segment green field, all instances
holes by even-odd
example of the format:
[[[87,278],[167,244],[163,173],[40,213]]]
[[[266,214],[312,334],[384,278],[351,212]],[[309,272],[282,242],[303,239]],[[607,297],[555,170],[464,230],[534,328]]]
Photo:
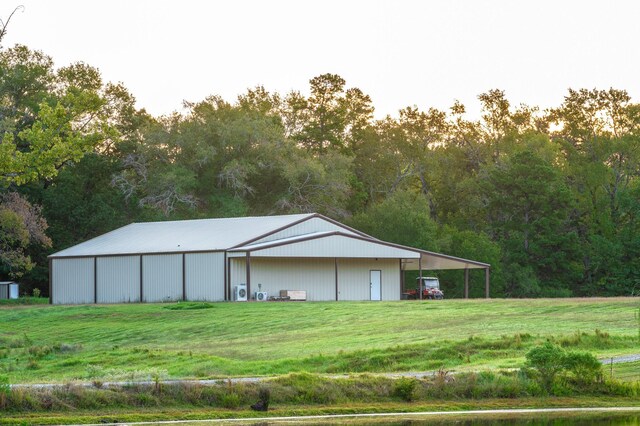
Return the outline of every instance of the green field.
[[[549,338],[568,349],[587,350],[601,357],[640,353],[637,313],[640,305],[638,298],[601,299],[470,300],[379,302],[151,304],[80,306],[0,306],[0,375],[8,375],[10,383],[59,382],[74,380],[123,380],[154,377],[169,378],[205,378],[270,375],[301,371],[324,373],[417,371],[444,369],[457,371],[520,367],[527,349]],[[628,380],[638,380],[633,368],[616,366],[613,373]]]

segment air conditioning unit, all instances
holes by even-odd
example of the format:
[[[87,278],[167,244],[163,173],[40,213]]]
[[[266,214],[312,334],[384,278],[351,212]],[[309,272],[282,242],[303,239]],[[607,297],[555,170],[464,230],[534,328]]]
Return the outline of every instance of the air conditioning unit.
[[[237,301],[248,301],[247,288],[246,284],[241,284],[236,286],[235,285],[234,294],[234,300]]]
[[[266,301],[268,300],[268,296],[267,292],[263,292],[259,291],[254,293],[254,299],[257,301]]]

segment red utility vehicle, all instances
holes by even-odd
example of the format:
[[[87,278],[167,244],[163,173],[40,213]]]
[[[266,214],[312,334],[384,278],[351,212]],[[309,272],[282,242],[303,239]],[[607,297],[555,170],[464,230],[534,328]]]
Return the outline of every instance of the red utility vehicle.
[[[409,299],[419,299],[420,297],[418,291],[422,290],[422,299],[429,299],[440,300],[444,299],[444,293],[440,288],[439,279],[436,277],[419,277],[416,279],[417,283],[416,289],[410,290],[406,293]]]

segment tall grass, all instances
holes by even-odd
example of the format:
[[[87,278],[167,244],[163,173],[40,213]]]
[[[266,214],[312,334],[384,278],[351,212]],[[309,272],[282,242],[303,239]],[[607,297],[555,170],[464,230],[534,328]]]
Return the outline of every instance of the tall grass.
[[[188,406],[233,409],[246,409],[252,404],[264,398],[264,393],[268,391],[270,404],[277,406],[306,405],[338,405],[363,403],[416,402],[438,399],[445,400],[530,397],[544,394],[537,382],[518,372],[501,373],[484,372],[455,375],[455,378],[447,375],[412,379],[396,379],[368,376],[333,379],[307,373],[287,375],[262,383],[234,383],[222,381],[214,385],[191,384],[133,385],[120,387],[98,388],[79,387],[69,384],[51,389],[25,388],[14,388],[8,394],[5,405],[0,410],[8,413],[49,411],[56,412],[121,408],[138,408],[161,407],[165,409]],[[595,384],[587,388],[581,388],[575,382],[561,383],[563,395],[619,396],[635,397],[640,395],[640,386],[610,381]]]
[[[16,299],[0,299],[0,306],[7,305],[5,306],[20,305],[44,305],[49,303],[49,299],[45,297],[23,296]]]

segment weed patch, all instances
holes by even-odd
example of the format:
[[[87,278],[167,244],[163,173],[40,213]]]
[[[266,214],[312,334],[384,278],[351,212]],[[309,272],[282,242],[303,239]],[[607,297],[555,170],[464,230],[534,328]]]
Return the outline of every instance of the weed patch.
[[[213,303],[205,302],[178,302],[178,303],[162,307],[165,309],[170,310],[192,310],[209,309],[214,308],[215,305]]]

